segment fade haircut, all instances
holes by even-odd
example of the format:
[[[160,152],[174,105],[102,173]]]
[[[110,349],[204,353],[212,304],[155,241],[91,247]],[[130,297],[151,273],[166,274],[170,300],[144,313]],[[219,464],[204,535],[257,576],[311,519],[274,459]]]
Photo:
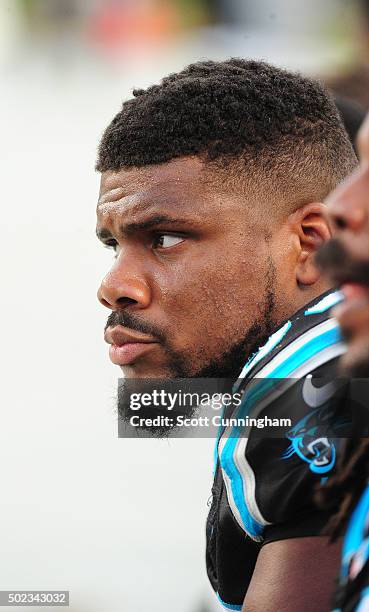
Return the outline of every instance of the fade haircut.
[[[220,182],[232,183],[262,194],[263,199],[276,197],[297,207],[311,200],[321,201],[357,165],[356,157],[333,100],[321,84],[316,81],[262,62],[233,58],[223,62],[205,61],[191,64],[180,72],[169,75],[157,85],[133,91],[134,98],[124,102],[121,110],[106,129],[100,144],[96,169],[101,172],[161,164],[180,157],[197,156]]]

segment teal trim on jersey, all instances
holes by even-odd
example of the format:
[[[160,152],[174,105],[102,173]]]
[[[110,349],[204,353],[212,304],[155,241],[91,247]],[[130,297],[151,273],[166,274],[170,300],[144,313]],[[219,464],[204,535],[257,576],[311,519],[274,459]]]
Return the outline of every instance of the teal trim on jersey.
[[[265,344],[254,354],[249,358],[240,374],[239,378],[245,378],[249,371],[275,348],[282,340],[292,326],[292,322],[289,320],[284,325],[271,335]],[[327,295],[314,305],[304,311],[304,315],[322,314],[344,299],[342,292],[336,291]]]
[[[232,492],[232,496],[241,518],[245,531],[253,538],[260,540],[264,527],[264,526],[255,520],[250,513],[245,500],[243,489],[242,477],[234,461],[233,455],[235,447],[238,442],[238,438],[234,437],[228,439],[220,456],[220,465],[230,480]]]
[[[249,393],[245,393],[244,398],[236,417],[245,417],[251,410],[255,404],[268,390],[273,388],[275,378],[287,378],[305,362],[327,348],[341,342],[341,337],[337,323],[335,327],[320,334],[308,341],[281,364],[277,366],[264,378],[260,378],[260,383],[251,389]],[[255,520],[248,508],[244,497],[242,477],[235,463],[233,455],[239,438],[239,429],[235,425],[232,429],[232,437],[228,438],[220,457],[220,461],[222,468],[230,479],[233,499],[240,515],[246,532],[252,537],[259,539],[265,526]]]
[[[321,299],[318,303],[304,311],[304,316],[308,315],[321,314],[325,312],[343,300],[344,296],[342,292],[338,291],[330,294]]]
[[[358,550],[364,539],[365,528],[365,524],[369,511],[369,484],[367,486],[351,516],[344,540],[342,552],[342,559],[341,576],[347,577],[348,573],[349,563],[354,552]]]
[[[215,476],[216,469],[218,460],[218,447],[223,428],[221,425],[219,425],[213,453],[213,475]],[[225,413],[225,407],[224,405],[221,417],[222,419]]]
[[[247,408],[249,413],[256,401],[267,391],[273,387],[274,383],[274,379],[287,378],[291,376],[304,362],[310,359],[322,351],[342,341],[338,322],[335,327],[326,331],[307,342],[281,364],[277,365],[265,378],[255,379],[252,380],[260,380],[260,383],[253,387],[249,393],[246,392],[242,403],[239,409],[237,416],[242,418],[246,416],[245,408]],[[232,435],[237,436],[237,427],[233,427]]]
[[[342,338],[338,322],[336,326],[313,338],[304,345],[298,349],[282,364],[276,367],[268,376],[268,378],[287,378],[306,361],[310,359],[323,350],[341,342],[342,342]]]
[[[287,321],[283,326],[270,336],[268,340],[263,346],[259,348],[258,352],[250,357],[240,374],[239,378],[241,379],[245,378],[249,371],[258,363],[272,351],[281,341],[290,329],[292,325],[291,321]]]
[[[215,476],[217,466],[218,458],[218,446],[220,438],[221,429],[219,425],[219,428],[217,436],[214,447],[213,454],[213,475]]]
[[[264,527],[264,525],[255,520],[247,507],[244,495],[242,477],[234,461],[234,451],[239,439],[240,432],[238,427],[234,426],[232,430],[232,436],[227,440],[220,457],[220,463],[222,468],[230,479],[233,499],[240,515],[246,532],[253,538],[260,540]],[[264,396],[265,392],[275,384],[274,379],[268,379],[260,379],[260,381],[250,392],[246,397],[245,405],[254,404]]]
[[[216,594],[219,601],[226,609],[230,610],[241,611],[242,609],[242,605],[236,604],[230,604],[223,601],[220,596],[218,592],[217,594]]]
[[[362,591],[360,600],[357,609],[356,607],[356,612],[365,612],[368,610],[369,596],[369,587],[367,587]]]

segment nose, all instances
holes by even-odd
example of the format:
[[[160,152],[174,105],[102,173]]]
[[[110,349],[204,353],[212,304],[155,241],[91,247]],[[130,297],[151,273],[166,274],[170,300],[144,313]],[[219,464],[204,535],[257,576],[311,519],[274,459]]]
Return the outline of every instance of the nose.
[[[112,310],[121,310],[129,306],[138,309],[147,308],[151,301],[151,293],[149,285],[145,278],[143,273],[139,271],[138,261],[134,266],[133,260],[129,261],[127,257],[123,257],[121,252],[112,268],[104,278],[99,288],[97,296],[100,302],[106,307]]]
[[[330,217],[335,227],[338,231],[347,230],[357,233],[368,227],[368,200],[366,194],[366,185],[364,185],[362,172],[359,171],[353,175],[340,191],[337,197],[333,198],[329,205],[329,209]]]

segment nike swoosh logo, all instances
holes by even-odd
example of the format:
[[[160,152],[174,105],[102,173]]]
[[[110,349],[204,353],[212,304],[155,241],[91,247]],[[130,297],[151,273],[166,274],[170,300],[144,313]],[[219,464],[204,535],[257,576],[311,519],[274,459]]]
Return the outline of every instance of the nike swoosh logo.
[[[334,395],[337,390],[338,386],[336,381],[330,382],[323,386],[318,388],[313,385],[312,380],[312,374],[308,374],[305,379],[303,384],[302,395],[305,402],[312,408],[316,408],[322,405],[330,399]]]

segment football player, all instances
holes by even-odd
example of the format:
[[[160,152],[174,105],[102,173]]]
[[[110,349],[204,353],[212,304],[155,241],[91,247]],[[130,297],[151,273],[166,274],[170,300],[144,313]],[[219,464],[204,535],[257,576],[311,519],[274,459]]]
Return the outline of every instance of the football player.
[[[116,253],[113,266],[103,280],[97,296],[110,311],[105,333],[111,360],[130,378],[220,377],[235,380],[246,397],[239,410],[258,415],[267,410],[281,417],[297,406],[297,420],[278,438],[259,437],[254,430],[240,436],[224,430],[218,440],[213,499],[207,526],[207,569],[212,585],[226,609],[262,612],[327,610],[339,558],[338,547],[327,546],[327,538],[319,535],[329,516],[314,507],[313,488],[335,468],[337,448],[330,425],[332,414],[341,401],[340,390],[317,382],[318,375],[335,378],[335,363],[344,350],[337,323],[329,317],[330,308],[340,300],[340,294],[331,291],[314,263],[315,252],[332,235],[324,213],[324,199],[356,166],[357,160],[332,99],[317,82],[261,62],[233,59],[221,62],[201,61],[163,79],[158,85],[135,91],[106,129],[100,144],[97,167],[101,174],[101,187],[97,211],[97,236]],[[295,380],[287,392],[272,381]],[[261,389],[248,383],[260,379]]]

